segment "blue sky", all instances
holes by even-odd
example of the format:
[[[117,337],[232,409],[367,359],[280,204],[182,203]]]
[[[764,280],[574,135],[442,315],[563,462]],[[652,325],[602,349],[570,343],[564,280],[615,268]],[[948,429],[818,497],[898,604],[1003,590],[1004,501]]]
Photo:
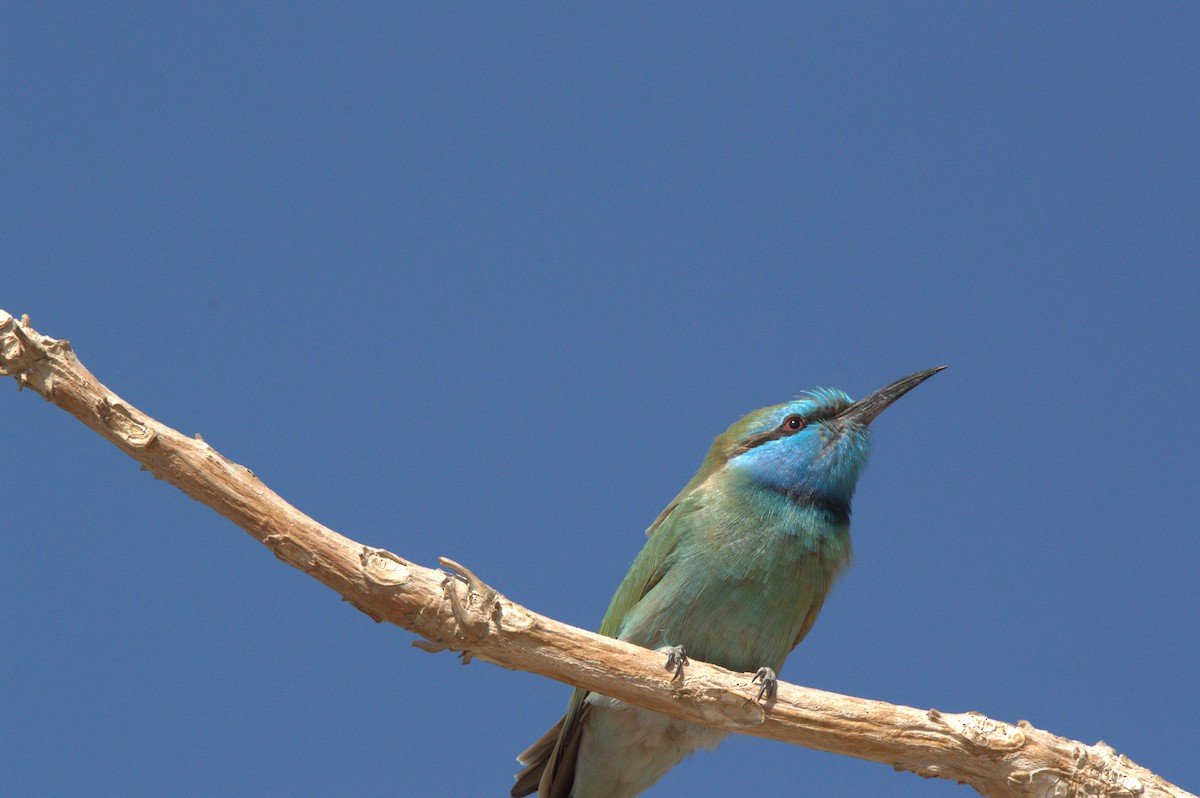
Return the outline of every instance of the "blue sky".
[[[1200,12],[1191,4],[865,4],[633,7],[127,3],[5,6],[0,21],[4,82],[0,306],[73,343],[87,367],[129,402],[245,464],[298,507],[348,536],[432,566],[440,554],[461,561],[518,603],[593,628],[655,516],[691,475],[712,438],[743,413],[821,384],[861,395],[919,368],[950,364],[875,422],[875,452],[854,504],[855,563],[781,676],[814,687],[946,711],[975,710],[1092,743],[1100,739],[1183,787],[1198,790],[1200,504],[1197,500],[1200,207]],[[498,795],[507,792],[516,754],[561,714],[569,688],[542,678],[415,651],[410,633],[374,624],[225,521],[147,474],[69,416],[9,384],[0,392],[7,533],[0,535],[0,793],[27,795]],[[967,788],[776,743],[737,737],[674,770],[651,795],[972,795]]]

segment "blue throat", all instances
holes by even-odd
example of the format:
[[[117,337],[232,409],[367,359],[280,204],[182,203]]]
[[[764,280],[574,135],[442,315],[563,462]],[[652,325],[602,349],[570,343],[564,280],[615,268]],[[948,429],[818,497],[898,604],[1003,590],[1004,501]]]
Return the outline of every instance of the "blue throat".
[[[869,458],[870,440],[866,427],[859,425],[841,426],[834,422],[816,422],[796,435],[766,442],[737,455],[728,463],[757,486],[786,498],[795,505],[821,511],[837,522],[846,523],[849,519],[851,502],[858,479]]]

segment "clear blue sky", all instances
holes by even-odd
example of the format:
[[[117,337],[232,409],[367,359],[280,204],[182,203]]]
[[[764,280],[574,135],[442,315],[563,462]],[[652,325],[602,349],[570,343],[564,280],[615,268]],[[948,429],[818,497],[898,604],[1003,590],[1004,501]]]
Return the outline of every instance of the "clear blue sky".
[[[712,438],[743,413],[821,384],[860,396],[910,371],[950,364],[877,421],[874,456],[854,503],[855,563],[782,676],[809,686],[947,711],[973,710],[1113,747],[1192,791],[1200,790],[1198,399],[1200,392],[1200,12],[1195,4],[870,4],[608,7],[548,5],[25,4],[0,11],[3,76],[0,308],[31,315],[37,330],[72,340],[86,366],[129,402],[245,464],[303,510],[348,536],[430,565],[444,554],[468,565],[516,602],[594,628],[651,521],[693,472]],[[0,556],[0,793],[8,795],[504,795],[519,752],[561,714],[569,688],[545,679],[413,650],[410,633],[371,622],[225,521],[147,474],[72,418],[8,382],[0,387],[5,517]],[[785,745],[738,737],[674,770],[652,795],[972,795],[967,788]]]

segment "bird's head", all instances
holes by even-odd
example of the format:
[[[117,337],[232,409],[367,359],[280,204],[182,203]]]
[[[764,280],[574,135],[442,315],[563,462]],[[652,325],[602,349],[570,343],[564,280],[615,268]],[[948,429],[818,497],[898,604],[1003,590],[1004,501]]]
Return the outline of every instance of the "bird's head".
[[[870,450],[869,425],[890,404],[944,367],[937,367],[905,377],[855,402],[840,390],[814,389],[787,403],[761,409],[746,416],[716,439],[709,457],[724,459],[725,465],[764,487],[785,493],[797,500],[807,498],[848,506],[860,474],[868,459]]]

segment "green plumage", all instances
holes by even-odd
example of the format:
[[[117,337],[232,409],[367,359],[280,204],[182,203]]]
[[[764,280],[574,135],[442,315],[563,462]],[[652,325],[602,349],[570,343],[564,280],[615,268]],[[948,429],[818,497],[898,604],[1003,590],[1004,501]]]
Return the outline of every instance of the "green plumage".
[[[833,581],[850,560],[849,502],[869,452],[868,424],[891,402],[940,369],[933,369],[897,382],[855,404],[838,391],[816,390],[790,403],[764,408],[743,418],[715,440],[699,470],[651,526],[648,540],[610,602],[599,632],[648,648],[682,646],[690,657],[737,671],[779,670],[789,652],[811,629]],[[539,798],[623,798],[641,793],[695,749],[715,746],[724,734],[576,688],[563,719],[518,759],[525,767],[511,793],[518,797],[537,790]]]

